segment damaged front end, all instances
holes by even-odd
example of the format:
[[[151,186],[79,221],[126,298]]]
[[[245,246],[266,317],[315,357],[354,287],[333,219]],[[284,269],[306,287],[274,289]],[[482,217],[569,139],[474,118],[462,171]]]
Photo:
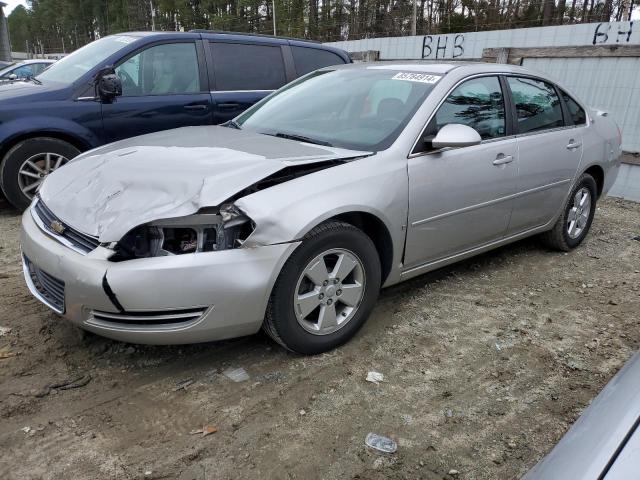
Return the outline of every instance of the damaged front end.
[[[116,262],[135,259],[227,250],[240,247],[256,226],[252,220],[232,204],[225,204],[219,207],[203,208],[198,213],[187,216],[157,220],[137,227],[128,232],[120,241],[101,245],[116,251],[110,260]]]

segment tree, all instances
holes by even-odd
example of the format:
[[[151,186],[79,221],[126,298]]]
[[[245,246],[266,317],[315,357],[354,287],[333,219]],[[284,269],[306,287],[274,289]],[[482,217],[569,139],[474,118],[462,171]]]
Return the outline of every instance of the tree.
[[[27,48],[34,51],[49,53],[69,52],[95,39],[119,32],[139,30],[186,30],[199,28],[270,34],[273,30],[273,2],[275,1],[277,32],[281,35],[325,41],[364,38],[378,36],[401,36],[410,34],[413,0],[30,0],[29,8],[17,7],[8,18],[13,50],[21,51]],[[567,9],[567,0],[416,0],[418,4],[417,34],[431,34],[527,27],[558,24],[597,21],[605,21],[613,17],[620,18],[631,0],[573,0]]]

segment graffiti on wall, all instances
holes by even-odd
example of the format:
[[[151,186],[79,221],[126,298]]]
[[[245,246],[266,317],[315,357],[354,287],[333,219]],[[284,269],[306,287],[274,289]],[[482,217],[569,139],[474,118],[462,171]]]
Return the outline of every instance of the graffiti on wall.
[[[430,35],[423,36],[422,49],[422,58],[424,59],[428,58],[437,59],[451,58],[455,59],[464,55],[464,34],[456,34],[455,36],[441,35],[434,36]]]
[[[422,46],[421,59],[454,59],[465,56],[465,35],[461,33],[460,34],[440,35],[427,35],[422,37]],[[630,21],[627,22],[607,22],[599,23],[594,27],[591,40],[593,45],[604,44],[613,44],[630,43],[634,22]],[[564,27],[551,27],[554,28],[572,28],[575,26],[566,26]]]
[[[629,43],[631,35],[634,21],[628,22],[600,23],[596,26],[593,37],[593,45],[611,43]]]

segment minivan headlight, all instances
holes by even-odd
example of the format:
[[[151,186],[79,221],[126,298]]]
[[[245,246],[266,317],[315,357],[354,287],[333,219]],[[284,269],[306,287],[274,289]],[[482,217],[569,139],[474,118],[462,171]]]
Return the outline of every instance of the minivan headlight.
[[[232,205],[224,205],[215,213],[200,213],[184,217],[164,219],[151,222],[137,227],[132,230],[113,246],[116,253],[110,260],[119,261],[138,258],[142,258],[177,255],[233,249],[239,247],[252,231],[254,226],[249,218]]]

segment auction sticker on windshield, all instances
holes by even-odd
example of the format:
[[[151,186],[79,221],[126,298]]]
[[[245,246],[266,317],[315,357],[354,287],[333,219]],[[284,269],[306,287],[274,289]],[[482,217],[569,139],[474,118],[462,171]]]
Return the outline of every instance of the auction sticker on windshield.
[[[401,80],[418,82],[423,83],[434,84],[442,78],[441,76],[421,73],[403,72],[399,72],[391,78],[394,80]]]

